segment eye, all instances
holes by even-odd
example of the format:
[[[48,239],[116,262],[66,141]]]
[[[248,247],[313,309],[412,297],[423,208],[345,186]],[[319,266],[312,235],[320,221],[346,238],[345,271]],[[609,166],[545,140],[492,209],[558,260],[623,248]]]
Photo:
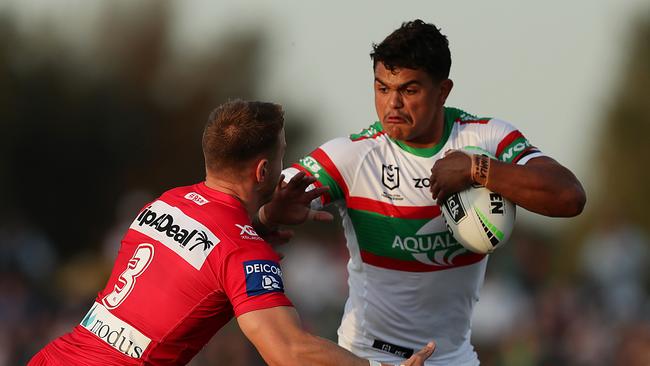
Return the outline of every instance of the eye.
[[[406,89],[405,90],[405,94],[408,95],[413,95],[417,93],[418,91],[418,89],[412,88],[408,88]]]
[[[388,90],[386,86],[379,84],[377,84],[376,89],[379,92],[383,94],[386,94]]]

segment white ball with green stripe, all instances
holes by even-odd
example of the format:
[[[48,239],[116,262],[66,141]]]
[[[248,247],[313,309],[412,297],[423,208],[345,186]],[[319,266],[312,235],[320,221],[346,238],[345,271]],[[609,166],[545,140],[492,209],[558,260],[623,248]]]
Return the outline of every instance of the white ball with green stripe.
[[[484,254],[490,253],[503,244],[508,240],[513,229],[516,215],[516,207],[511,201],[484,187],[477,187],[473,186],[466,190],[455,194],[448,198],[441,208],[449,231],[459,243],[472,252]],[[476,147],[467,147],[462,149],[471,154],[479,153],[494,157],[484,150]]]

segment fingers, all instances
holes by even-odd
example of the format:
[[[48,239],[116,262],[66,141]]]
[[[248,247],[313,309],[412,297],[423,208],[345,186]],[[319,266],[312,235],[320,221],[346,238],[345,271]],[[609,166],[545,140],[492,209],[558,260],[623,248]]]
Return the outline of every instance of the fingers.
[[[436,346],[435,342],[431,341],[427,345],[412,356],[404,363],[399,366],[415,366],[424,365],[424,362],[431,356],[434,351]]]
[[[423,357],[423,361],[427,359],[432,355],[435,350],[436,346],[435,342],[431,341],[424,348],[419,351],[418,351],[416,355]]]
[[[448,196],[448,194],[446,191],[440,190],[438,193],[436,200],[437,200],[437,203],[443,203],[447,200]]]
[[[430,187],[430,191],[433,199],[438,199],[440,192],[441,189],[437,183],[432,182]]]
[[[315,188],[309,191],[305,192],[305,199],[309,201],[313,201],[312,200],[321,196],[325,193],[329,191],[329,187],[326,186],[322,187]]]
[[[300,171],[297,173],[291,178],[288,184],[291,185],[297,184],[297,182],[301,180],[306,174],[304,171]]]
[[[306,175],[306,172],[300,171],[288,182],[287,189],[299,191],[305,191],[308,186],[313,183],[318,179],[312,176]]]

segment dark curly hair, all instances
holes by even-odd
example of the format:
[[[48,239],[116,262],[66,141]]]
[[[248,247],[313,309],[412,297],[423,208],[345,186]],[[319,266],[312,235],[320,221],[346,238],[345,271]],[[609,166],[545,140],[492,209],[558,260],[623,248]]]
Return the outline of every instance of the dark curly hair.
[[[380,61],[385,67],[391,71],[396,68],[420,69],[426,71],[434,81],[441,81],[448,78],[451,64],[451,57],[447,38],[435,25],[423,22],[421,19],[405,22],[388,36],[379,44],[373,44],[373,50],[370,55],[373,62],[373,70]]]

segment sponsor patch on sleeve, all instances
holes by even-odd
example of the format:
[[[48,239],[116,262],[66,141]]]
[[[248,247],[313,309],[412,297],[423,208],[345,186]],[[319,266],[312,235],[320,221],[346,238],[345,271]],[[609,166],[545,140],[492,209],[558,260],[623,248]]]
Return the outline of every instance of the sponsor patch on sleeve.
[[[244,262],[243,266],[246,282],[246,291],[248,296],[251,297],[273,292],[284,292],[282,277],[282,270],[277,262],[268,260],[254,260]]]

